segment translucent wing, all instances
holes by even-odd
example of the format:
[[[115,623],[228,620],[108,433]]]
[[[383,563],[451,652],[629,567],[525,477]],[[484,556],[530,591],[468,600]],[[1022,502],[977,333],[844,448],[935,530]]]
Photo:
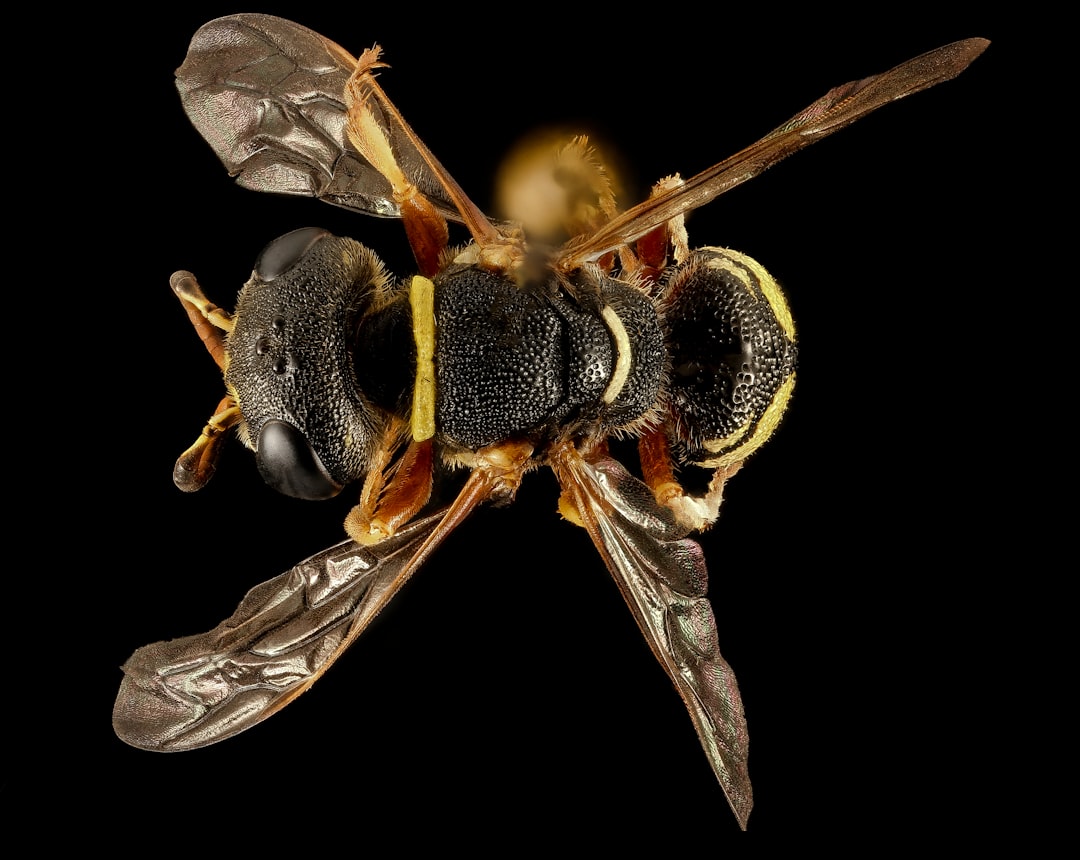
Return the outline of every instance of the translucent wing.
[[[240,185],[252,190],[315,197],[345,208],[383,217],[400,216],[389,182],[348,143],[346,127],[345,85],[357,61],[336,43],[300,25],[268,15],[240,14],[209,21],[194,34],[185,62],[176,72],[176,83],[187,115]],[[462,220],[412,144],[376,104],[371,112],[384,128],[402,170],[447,219]]]
[[[760,140],[731,157],[692,177],[681,185],[657,195],[617,216],[591,235],[568,246],[561,255],[560,265],[569,269],[598,258],[621,245],[638,239],[650,230],[679,215],[709,203],[713,199],[752,178],[791,154],[843,128],[882,106],[951,79],[968,67],[990,44],[986,39],[972,38],[947,45],[913,58],[886,72],[836,87]]]
[[[591,537],[603,557],[644,636],[683,699],[711,765],[741,825],[745,827],[752,805],[752,793],[747,770],[748,733],[734,673],[720,654],[713,611],[706,597],[707,573],[702,550],[675,521],[670,512],[658,505],[651,491],[612,458],[587,463],[571,448],[563,448],[551,461],[566,495],[571,499]]]
[[[209,745],[243,731],[279,710],[308,688],[364,628],[407,579],[431,549],[450,530],[442,513],[413,523],[393,537],[367,549],[349,540],[308,558],[285,573],[249,591],[233,615],[209,633],[152,644],[137,650],[122,668],[125,673],[114,708],[113,722],[117,735],[128,744],[148,750],[177,751]]]

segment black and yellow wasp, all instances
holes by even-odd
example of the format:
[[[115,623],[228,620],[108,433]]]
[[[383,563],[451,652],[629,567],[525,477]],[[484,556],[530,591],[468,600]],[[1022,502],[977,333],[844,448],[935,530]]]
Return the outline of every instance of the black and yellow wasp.
[[[314,196],[351,210],[403,220],[419,273],[399,282],[363,244],[316,229],[300,229],[271,242],[262,253],[231,314],[208,301],[191,273],[177,272],[171,284],[225,378],[226,394],[197,441],[177,462],[174,479],[183,490],[197,490],[211,478],[223,439],[234,433],[252,450],[266,483],[288,495],[322,500],[361,480],[360,500],[345,522],[348,539],[250,591],[232,617],[206,634],[145,646],[129,659],[113,716],[117,735],[136,747],[165,751],[191,749],[230,737],[269,716],[310,687],[459,523],[483,501],[509,502],[528,471],[549,466],[561,484],[560,512],[587,530],[654,653],[682,697],[713,770],[743,827],[752,807],[745,719],[734,674],[720,654],[703,553],[688,535],[716,521],[725,483],[775,430],[793,390],[796,361],[795,328],[782,291],[760,264],[735,250],[689,247],[682,217],[794,152],[889,102],[956,76],[986,48],[986,40],[970,39],[927,53],[879,75],[840,86],[749,148],[689,179],[667,177],[644,203],[619,213],[603,167],[581,138],[552,154],[550,173],[561,183],[563,241],[546,243],[513,224],[493,222],[479,210],[406,123],[376,81],[381,52],[371,48],[357,58],[305,27],[266,15],[236,15],[209,22],[196,33],[176,80],[187,114],[241,185],[255,190]],[[611,456],[610,439],[636,438],[640,457],[632,470]],[[472,242],[452,249],[447,221],[464,224]],[[456,478],[456,493],[447,505],[433,488]]]

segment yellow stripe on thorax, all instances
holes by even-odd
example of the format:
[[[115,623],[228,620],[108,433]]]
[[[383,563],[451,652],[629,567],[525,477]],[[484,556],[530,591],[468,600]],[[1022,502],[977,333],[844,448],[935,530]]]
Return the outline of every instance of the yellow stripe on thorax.
[[[629,336],[621,320],[613,309],[609,306],[605,306],[602,311],[602,317],[613,339],[616,358],[612,374],[603,394],[603,402],[607,404],[613,403],[621,392],[629,376],[632,363],[632,351]]]
[[[413,440],[423,441],[432,437],[435,431],[435,390],[434,353],[435,340],[434,285],[430,279],[417,275],[412,278],[409,289],[413,331],[416,348],[416,372],[413,394],[411,424]]]

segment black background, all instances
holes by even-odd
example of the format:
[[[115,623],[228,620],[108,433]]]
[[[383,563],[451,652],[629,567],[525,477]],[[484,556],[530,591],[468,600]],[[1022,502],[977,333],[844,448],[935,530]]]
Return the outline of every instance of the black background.
[[[787,422],[730,486],[721,521],[704,537],[722,650],[738,674],[748,716],[756,803],[750,831],[827,832],[846,823],[901,830],[925,819],[928,802],[951,804],[967,760],[966,715],[988,693],[967,670],[975,634],[960,634],[976,585],[967,515],[988,495],[976,450],[986,430],[988,361],[978,347],[1001,245],[999,192],[994,167],[1002,146],[987,129],[1006,79],[1009,36],[987,20],[881,13],[876,24],[725,10],[699,18],[672,7],[646,21],[546,7],[425,14],[418,8],[263,4],[261,11],[288,16],[358,52],[377,40],[385,49],[384,89],[461,184],[487,209],[495,164],[522,132],[554,123],[603,135],[632,167],[632,204],[656,178],[678,170],[688,176],[747,145],[834,87],[958,38],[979,34],[997,41],[961,78],[884,109],[693,214],[688,223],[692,244],[724,244],[758,257],[786,288],[801,335],[799,382]],[[529,477],[512,509],[481,511],[464,524],[344,658],[300,701],[251,731],[209,749],[165,756],[129,749],[113,736],[109,718],[122,663],[137,645],[209,629],[229,614],[246,590],[337,540],[350,498],[314,505],[281,498],[262,486],[249,455],[233,445],[211,485],[194,497],[173,488],[170,469],[221,397],[220,379],[167,285],[172,270],[190,268],[213,299],[228,307],[264,243],[290,229],[317,223],[373,246],[400,275],[411,270],[401,226],[305,200],[254,194],[235,187],[184,116],[171,81],[192,33],[205,21],[236,9],[177,5],[145,19],[88,20],[71,63],[69,121],[87,159],[74,207],[81,263],[59,302],[81,368],[71,400],[91,441],[74,452],[61,439],[49,452],[50,475],[81,478],[59,521],[79,542],[56,592],[76,610],[46,642],[63,646],[59,672],[41,672],[46,730],[62,764],[9,769],[20,797],[59,792],[71,804],[103,795],[112,814],[102,830],[131,841],[136,828],[203,830],[201,840],[302,829],[314,845],[347,829],[357,848],[388,827],[406,844],[434,829],[447,845],[487,845],[505,823],[526,845],[541,837],[709,847],[737,829],[677,696],[653,659],[584,533],[558,520],[555,483],[546,473]]]

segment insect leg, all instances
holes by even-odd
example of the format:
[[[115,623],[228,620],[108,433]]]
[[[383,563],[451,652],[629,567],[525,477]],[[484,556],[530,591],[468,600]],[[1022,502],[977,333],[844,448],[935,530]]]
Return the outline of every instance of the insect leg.
[[[226,395],[219,403],[216,410],[202,430],[197,441],[178,458],[174,467],[173,476],[175,485],[184,492],[191,492],[199,490],[213,477],[223,444],[228,437],[228,431],[242,421],[242,415],[231,395]]]
[[[360,503],[351,510],[345,521],[345,530],[351,538],[362,545],[372,545],[392,535],[419,512],[430,499],[433,485],[433,441],[429,439],[422,442],[412,441],[399,459],[391,466],[387,463],[369,473],[365,481]],[[386,482],[387,469],[392,469],[392,477]]]
[[[371,70],[385,66],[378,61],[380,51],[377,47],[364,52],[346,86],[345,94],[348,110],[347,133],[352,144],[391,184],[394,202],[398,204],[405,229],[421,274],[432,278],[438,273],[441,255],[448,245],[449,237],[446,221],[433,205],[406,176],[397,161],[384,128],[375,117],[370,103],[373,98],[395,121],[404,122],[374,81]]]
[[[350,140],[362,155],[390,182],[422,274],[431,278],[438,269],[438,254],[431,256],[438,237],[434,217],[442,221],[435,208],[405,176],[393,155],[384,130],[375,117],[370,104],[376,103],[390,123],[408,139],[455,207],[480,250],[480,265],[490,271],[506,272],[517,266],[523,258],[520,237],[504,235],[481,211],[412,129],[376,81],[372,71],[385,65],[379,62],[380,50],[377,46],[364,52],[346,86],[345,97],[348,110],[348,132]],[[438,253],[446,247],[447,239],[443,236]]]
[[[200,490],[213,476],[223,443],[228,436],[228,431],[243,420],[240,411],[231,395],[226,395],[220,402],[195,443],[179,457],[174,467],[173,478],[177,487],[186,492]],[[170,286],[179,299],[199,337],[219,368],[224,371],[226,361],[224,336],[234,328],[234,316],[208,300],[194,276],[188,271],[178,271],[170,277]]]
[[[194,275],[186,271],[178,271],[171,276],[170,285],[187,312],[189,319],[219,368],[224,371],[225,342],[224,335],[232,330],[234,324],[233,315],[210,302],[203,293]]]
[[[685,226],[685,215],[681,213],[669,219],[639,238],[635,244],[635,251],[641,265],[640,274],[651,283],[656,282],[670,265],[683,262],[689,254],[688,236]],[[654,198],[682,186],[685,182],[676,174],[655,182],[649,197]]]
[[[704,493],[697,495],[689,494],[675,475],[669,442],[665,429],[661,427],[644,432],[639,439],[639,454],[644,482],[652,490],[658,504],[668,508],[687,529],[698,530],[706,528],[716,521],[723,498],[723,491],[728,479],[738,472],[743,464],[742,460],[714,470]]]

